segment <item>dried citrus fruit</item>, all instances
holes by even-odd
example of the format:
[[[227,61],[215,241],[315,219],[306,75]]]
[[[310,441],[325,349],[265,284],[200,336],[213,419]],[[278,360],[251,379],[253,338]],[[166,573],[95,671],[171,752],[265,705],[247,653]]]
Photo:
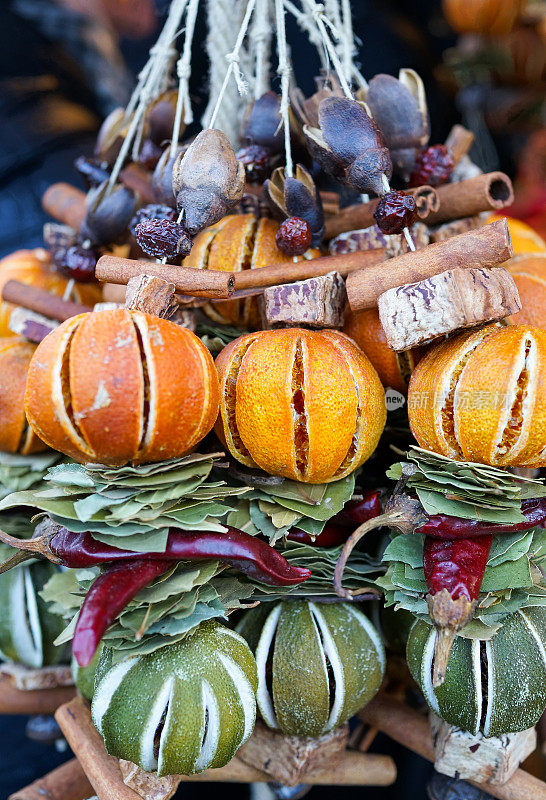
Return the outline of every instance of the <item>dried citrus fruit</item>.
[[[523,326],[499,327],[492,325],[478,330],[467,332],[432,348],[419,364],[411,378],[408,396],[408,409],[411,429],[420,445],[449,457],[501,466],[543,467],[546,462],[546,332],[538,328]]]
[[[183,262],[184,267],[206,268],[224,271],[239,271],[263,267],[270,264],[287,263],[313,258],[321,254],[318,250],[310,249],[302,256],[288,256],[277,248],[275,238],[280,225],[277,221],[267,218],[256,219],[252,214],[227,216],[214,225],[199,233],[195,239],[191,252]],[[254,296],[240,300],[234,300],[206,305],[205,311],[210,318],[218,322],[253,329],[260,327],[260,316],[257,300]]]
[[[40,343],[30,364],[25,401],[27,416],[35,432],[50,446],[81,462],[90,461],[117,465],[132,460],[138,462],[154,462],[183,455],[196,445],[212,428],[218,412],[218,383],[213,361],[208,350],[193,333],[171,322],[144,313],[119,309],[79,315],[63,323]]]
[[[48,252],[41,247],[34,250],[20,250],[3,258],[0,262],[0,293],[4,285],[10,280],[15,280],[50,292],[58,296],[63,296],[68,284],[68,280],[52,270],[50,256]],[[93,284],[81,284],[75,283],[68,299],[88,305],[92,305],[100,300],[101,294],[100,288]],[[8,326],[11,313],[16,306],[0,299],[0,336],[14,336]]]
[[[521,311],[508,318],[509,323],[519,325],[526,324],[546,329],[546,250],[542,253],[519,254],[510,259],[504,266],[509,270],[515,281],[519,294],[522,306]]]
[[[327,482],[344,477],[366,461],[374,451],[385,424],[386,414],[384,392],[376,372],[370,362],[349,337],[335,331],[313,332],[299,328],[256,332],[243,336],[228,345],[219,355],[216,362],[220,379],[220,414],[217,431],[234,457],[247,466],[259,467],[270,473],[309,483]]]
[[[487,218],[487,224],[501,219],[506,218],[511,238],[514,255],[536,252],[546,252],[546,242],[534,229],[524,222],[504,215],[493,214]]]
[[[0,451],[27,455],[46,449],[46,445],[38,438],[27,422],[24,406],[25,391],[29,366],[36,346],[20,337],[11,336],[0,338]]]
[[[397,353],[389,348],[379,317],[378,310],[374,309],[354,312],[348,311],[345,318],[344,332],[354,340],[374,366],[384,387],[390,387],[406,395],[410,377],[423,353],[422,349],[418,348],[411,350]]]

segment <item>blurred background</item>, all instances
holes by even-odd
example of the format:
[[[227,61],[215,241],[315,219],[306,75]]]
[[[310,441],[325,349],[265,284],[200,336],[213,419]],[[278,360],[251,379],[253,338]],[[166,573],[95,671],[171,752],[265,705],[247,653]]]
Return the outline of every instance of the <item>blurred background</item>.
[[[0,257],[18,248],[40,246],[45,215],[40,206],[41,194],[54,181],[67,181],[84,188],[72,164],[77,156],[91,154],[99,124],[111,110],[127,102],[137,74],[145,62],[168,6],[164,0],[3,0],[0,33]],[[461,122],[476,135],[471,157],[484,170],[502,169],[515,180],[516,202],[510,213],[530,224],[545,237],[546,231],[546,4],[501,0],[353,0],[354,28],[360,42],[359,62],[365,78],[381,72],[397,75],[401,66],[416,69],[424,80],[431,117],[431,144],[443,141],[454,122]],[[51,720],[41,720],[0,716],[0,798],[5,798],[69,757]],[[362,797],[366,800],[408,800],[429,797],[426,787],[432,776],[432,766],[380,735],[369,752],[389,752],[396,760],[399,777],[395,785],[385,789],[335,789],[336,798]],[[297,30],[289,30],[295,75],[304,93],[312,93],[318,64],[314,50]],[[197,121],[206,105],[208,86],[199,80],[207,71],[206,53],[196,51],[191,86]],[[215,786],[213,790],[244,798],[249,797],[249,786]],[[188,784],[179,791],[187,798],[197,797],[205,790],[198,784]],[[309,795],[315,800],[331,798],[332,788],[314,788]],[[195,41],[204,43],[206,35],[204,17],[199,18]],[[444,793],[445,800],[464,796]],[[286,800],[298,795],[292,792],[285,795]]]

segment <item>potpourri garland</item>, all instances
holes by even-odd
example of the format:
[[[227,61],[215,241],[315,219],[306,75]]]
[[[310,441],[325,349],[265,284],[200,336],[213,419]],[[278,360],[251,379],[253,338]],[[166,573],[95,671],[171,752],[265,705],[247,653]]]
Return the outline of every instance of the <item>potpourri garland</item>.
[[[457,125],[445,143],[432,144],[423,82],[414,70],[364,79],[356,64],[349,4],[255,0],[237,3],[237,30],[223,31],[222,2],[209,3],[211,96],[200,133],[183,139],[193,115],[188,85],[199,0],[174,0],[127,109],[114,110],[100,129],[94,157],[76,160],[89,193],[61,184],[50,187],[42,202],[56,220],[43,231],[47,251],[13,255],[0,264],[6,327],[0,354],[0,537],[3,543],[0,589],[8,599],[8,624],[0,628],[0,652],[31,667],[53,662],[71,640],[75,678],[109,753],[160,775],[187,774],[225,765],[252,733],[257,710],[266,726],[289,736],[320,737],[341,725],[379,691],[386,665],[384,643],[359,601],[375,600],[413,616],[406,660],[432,711],[472,736],[510,735],[533,726],[546,707],[546,486],[506,468],[546,468],[544,429],[546,340],[542,329],[530,327],[510,264],[510,228],[502,218],[484,226],[483,212],[500,211],[513,200],[510,180],[500,172],[483,175],[467,156],[473,134]],[[314,95],[305,97],[293,80],[286,37],[286,11],[317,46],[323,69]],[[526,666],[513,687],[493,678],[512,668],[521,647]],[[232,78],[239,94],[252,93],[242,121],[228,89]],[[93,307],[96,277],[107,284],[109,302]],[[280,96],[269,88],[275,41]],[[127,284],[124,306],[113,285]],[[339,211],[340,185],[350,204]]]

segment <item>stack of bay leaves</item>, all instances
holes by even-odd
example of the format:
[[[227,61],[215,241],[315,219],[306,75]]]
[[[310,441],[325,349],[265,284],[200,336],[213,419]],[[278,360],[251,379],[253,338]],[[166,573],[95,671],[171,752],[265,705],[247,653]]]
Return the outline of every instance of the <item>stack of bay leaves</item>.
[[[135,597],[105,634],[104,641],[112,650],[114,663],[128,655],[141,655],[180,641],[200,623],[213,618],[226,618],[232,611],[260,600],[276,600],[288,596],[334,596],[333,573],[341,547],[323,548],[284,539],[288,529],[296,525],[314,538],[355,493],[355,474],[328,484],[309,485],[283,479],[245,482],[245,473],[229,468],[223,453],[194,454],[160,463],[115,468],[94,464],[83,465],[64,461],[49,468],[43,485],[33,490],[12,493],[0,502],[0,511],[29,506],[46,514],[55,522],[74,532],[89,531],[98,541],[138,552],[163,552],[170,527],[192,531],[225,531],[228,525],[253,535],[263,535],[295,566],[311,568],[311,578],[301,585],[281,587],[262,584],[217,561],[178,564]],[[85,594],[101,571],[97,568],[69,570],[53,575],[42,592],[42,598],[69,623],[57,643],[70,641]],[[355,591],[368,589],[383,567],[375,560],[359,550],[349,560],[346,573],[347,586]]]
[[[427,515],[439,514],[487,523],[517,524],[525,520],[521,510],[522,500],[546,496],[546,486],[541,482],[486,465],[452,460],[417,447],[411,447],[407,454],[407,461],[394,464],[387,472],[388,477],[398,481],[406,474],[405,487],[408,492],[416,494]],[[531,530],[494,535],[473,619],[458,634],[464,638],[488,640],[497,632],[507,617],[522,608],[546,606],[546,581],[544,575],[546,560],[546,530],[539,527]],[[375,582],[385,593],[385,604],[410,611],[414,616],[428,620],[427,591],[423,566],[423,550],[424,538],[421,534],[406,535],[392,531],[390,541],[383,554],[383,561],[388,564],[388,570]]]
[[[42,481],[47,470],[57,462],[61,456],[55,451],[49,451],[42,453],[30,455],[25,455],[0,451],[0,500],[12,492],[24,491],[38,485]]]

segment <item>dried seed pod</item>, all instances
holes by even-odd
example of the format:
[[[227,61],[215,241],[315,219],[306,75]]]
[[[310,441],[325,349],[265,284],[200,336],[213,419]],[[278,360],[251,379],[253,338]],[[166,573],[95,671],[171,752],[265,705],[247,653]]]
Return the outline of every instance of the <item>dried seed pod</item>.
[[[101,183],[109,178],[110,172],[106,161],[95,158],[87,158],[84,156],[80,156],[74,160],[74,166],[76,170],[83,179],[87,188],[91,188],[97,186]]]
[[[310,153],[326,172],[347,185],[362,193],[372,192],[379,195],[383,192],[382,177],[384,173],[389,179],[392,174],[392,161],[380,130],[361,103],[344,97],[331,96],[321,101],[318,112],[319,120],[319,129],[304,125],[304,132]]]
[[[173,166],[178,157],[185,153],[190,145],[179,145],[176,150],[175,156],[171,157],[170,152],[170,148],[166,148],[159,160],[152,175],[152,185],[155,197],[157,203],[176,207],[176,201],[173,189]]]
[[[99,130],[96,141],[94,153],[97,158],[112,165],[118,155],[125,135],[127,131],[127,121],[125,117],[125,108],[118,107],[111,112],[104,120]]]
[[[201,131],[183,155],[178,156],[173,167],[172,187],[176,197],[178,209],[185,211],[185,224],[190,234],[194,234],[218,221],[239,203],[243,195],[245,184],[245,172],[243,164],[238,162],[234,151],[229,141],[223,132],[213,129]]]
[[[319,128],[318,109],[321,101],[329,97],[336,96],[343,97],[344,95],[338,80],[333,74],[329,74],[326,78],[322,76],[315,81],[319,87],[314,94],[306,98],[298,86],[290,90],[290,96],[291,107],[302,126],[307,124],[308,126]]]
[[[144,120],[148,130],[148,136],[155,144],[160,145],[165,141],[171,139],[173,131],[178,93],[178,89],[170,89],[160,95],[149,107]],[[179,135],[181,138],[185,131],[185,125],[181,119],[181,124]]]
[[[272,91],[268,91],[256,100],[248,107],[243,124],[243,139],[253,144],[260,145],[266,148],[273,154],[281,152],[283,148],[284,136],[281,125],[280,108],[280,97]]]
[[[316,247],[320,245],[324,236],[324,216],[320,194],[311,176],[305,168],[298,164],[295,173],[295,177],[286,177],[284,167],[280,167],[275,170],[270,180],[266,181],[264,185],[264,193],[274,211],[278,211],[283,216],[289,217],[294,216],[307,222],[312,232],[311,246]]]
[[[89,238],[94,245],[102,245],[117,242],[124,234],[135,212],[136,202],[136,196],[132,190],[122,185],[116,185],[111,192],[107,193],[108,183],[105,181],[97,187],[89,191],[86,202],[88,210],[87,215],[81,227],[81,233],[85,238]]]
[[[218,412],[218,381],[210,353],[195,335],[175,323],[142,312],[119,309],[78,315],[60,325],[39,344],[30,363],[26,387],[25,407],[30,426],[46,443],[77,461],[121,465],[128,462],[155,462],[180,456],[191,450],[212,428]]]
[[[162,155],[163,154],[161,148],[151,139],[145,139],[140,150],[138,158],[138,164],[148,170],[153,171]]]
[[[421,78],[413,69],[401,69],[398,79],[386,74],[378,74],[371,80],[367,91],[359,90],[358,96],[367,103],[373,117],[380,129],[387,145],[396,171],[407,181],[410,177],[417,152],[428,143],[430,133],[425,93]]]

